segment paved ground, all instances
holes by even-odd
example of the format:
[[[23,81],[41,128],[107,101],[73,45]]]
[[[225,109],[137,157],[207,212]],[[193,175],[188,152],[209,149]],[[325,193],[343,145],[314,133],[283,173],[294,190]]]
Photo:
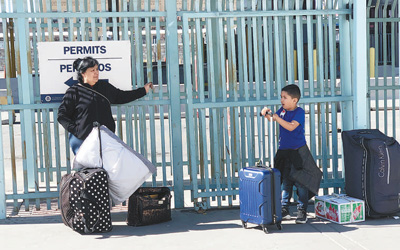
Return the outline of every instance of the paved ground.
[[[256,225],[249,224],[249,229],[242,228],[238,208],[205,211],[202,215],[192,210],[172,210],[172,221],[155,225],[136,227],[127,226],[125,221],[127,213],[125,208],[114,208],[112,214],[113,230],[109,233],[86,235],[80,235],[64,225],[58,211],[28,214],[21,213],[5,220],[0,220],[0,239],[1,249],[8,250],[21,249],[40,250],[55,249],[59,250],[68,249],[94,249],[98,250],[103,249],[179,249],[293,249],[322,249],[327,250],[348,249],[352,250],[365,249],[399,249],[400,227],[400,221],[392,217],[379,219],[369,219],[365,222],[343,225],[334,224],[320,219],[315,219],[310,205],[309,220],[306,225],[295,225],[293,213],[292,220],[283,222],[283,230],[279,231],[274,225],[269,227],[270,234],[266,234]]]

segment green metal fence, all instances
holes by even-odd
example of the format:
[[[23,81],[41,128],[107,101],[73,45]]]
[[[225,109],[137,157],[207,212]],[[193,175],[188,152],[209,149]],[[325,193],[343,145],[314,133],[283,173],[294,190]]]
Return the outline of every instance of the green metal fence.
[[[39,75],[40,71],[36,47],[38,42],[59,41],[129,40],[131,44],[132,87],[139,87],[149,80],[158,83],[153,93],[138,101],[113,107],[117,126],[117,135],[153,162],[158,171],[145,185],[168,186],[174,191],[174,207],[208,208],[212,206],[232,206],[238,204],[238,170],[244,166],[254,165],[260,158],[267,163],[277,146],[276,135],[272,149],[268,143],[268,123],[257,115],[264,105],[278,109],[281,87],[294,82],[300,86],[302,93],[300,104],[306,111],[306,139],[313,155],[324,174],[320,193],[339,192],[344,185],[340,129],[352,129],[354,93],[352,52],[353,2],[348,0],[292,0],[288,1],[268,0],[198,0],[176,1],[150,0],[126,0],[114,1],[98,0],[10,1],[0,0],[0,18],[2,22],[4,55],[7,66],[4,77],[7,104],[0,107],[0,116],[7,124],[0,126],[0,216],[6,216],[6,200],[16,212],[23,203],[25,210],[32,206],[38,210],[44,201],[48,210],[58,197],[57,186],[63,174],[71,171],[72,159],[65,130],[56,122],[58,104],[40,104]],[[16,80],[19,97],[15,100],[15,93],[10,93]]]
[[[275,152],[277,143],[275,138],[273,149],[268,145],[266,138],[270,137],[265,120],[257,115],[263,106],[270,106],[277,111],[280,103],[280,89],[287,84],[295,83],[299,85],[303,95],[300,104],[307,112],[306,136],[313,155],[325,174],[321,186],[326,194],[330,187],[337,191],[344,186],[341,170],[338,130],[342,128],[342,115],[338,110],[353,98],[344,93],[340,79],[349,75],[344,66],[340,72],[340,67],[345,64],[350,47],[345,41],[337,38],[350,36],[340,28],[348,25],[351,12],[342,1],[252,1],[249,6],[228,4],[224,5],[222,1],[207,2],[203,9],[196,1],[195,12],[182,12],[184,37],[185,79],[186,83],[188,142],[193,197],[199,207],[209,208],[213,198],[218,206],[225,205],[232,205],[238,193],[238,172],[241,167],[254,165],[260,158],[263,162],[269,162],[271,152]]]
[[[370,79],[368,87],[369,93],[370,127],[379,129],[384,133],[399,139],[400,132],[398,124],[400,124],[399,101],[399,91],[400,87],[399,82],[399,11],[398,0],[387,1],[383,0],[372,1],[368,0],[367,23],[369,34],[367,41],[368,65],[368,79]]]

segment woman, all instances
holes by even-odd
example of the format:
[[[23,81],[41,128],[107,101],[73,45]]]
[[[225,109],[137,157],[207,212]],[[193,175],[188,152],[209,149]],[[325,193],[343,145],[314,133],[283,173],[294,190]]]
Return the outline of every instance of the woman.
[[[115,122],[112,115],[111,104],[122,104],[130,102],[145,96],[153,86],[151,82],[146,84],[142,87],[135,90],[124,91],[117,88],[105,81],[99,81],[98,61],[91,57],[84,57],[86,58],[74,60],[73,66],[77,73],[79,83],[72,86],[66,91],[58,111],[58,121],[69,133],[69,140],[72,151],[75,155],[84,140],[92,130],[94,121],[106,126],[106,127],[115,133]]]

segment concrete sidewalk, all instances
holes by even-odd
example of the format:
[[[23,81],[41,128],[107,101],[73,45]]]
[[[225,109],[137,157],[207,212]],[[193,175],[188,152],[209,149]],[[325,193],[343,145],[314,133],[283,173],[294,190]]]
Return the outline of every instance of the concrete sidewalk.
[[[238,208],[215,210],[209,210],[202,214],[196,212],[192,209],[178,210],[172,210],[172,221],[154,225],[139,227],[130,227],[125,223],[127,211],[123,209],[112,209],[113,228],[111,232],[101,234],[81,235],[64,225],[58,212],[51,214],[13,216],[5,220],[0,220],[0,237],[1,249],[9,250],[20,249],[40,250],[55,249],[60,250],[83,249],[87,250],[92,249],[175,249],[283,249],[322,249],[326,250],[349,249],[353,250],[362,249],[399,249],[400,243],[400,221],[390,217],[379,219],[368,219],[364,222],[344,225],[339,225],[323,220],[314,218],[313,208],[310,204],[309,221],[304,225],[297,225],[294,221],[294,213],[291,221],[282,221],[283,230],[279,231],[275,226],[268,226],[269,234],[265,234],[258,226],[250,224],[248,229],[242,228]],[[290,210],[295,212],[295,206]]]

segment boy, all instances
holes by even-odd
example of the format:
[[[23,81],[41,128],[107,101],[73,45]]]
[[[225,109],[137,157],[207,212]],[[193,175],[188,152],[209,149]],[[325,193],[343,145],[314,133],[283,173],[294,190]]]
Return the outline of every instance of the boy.
[[[304,127],[305,123],[305,112],[302,108],[297,106],[301,96],[300,90],[297,85],[292,84],[284,87],[281,91],[281,102],[282,106],[272,117],[273,121],[279,122],[279,148],[275,157],[275,167],[281,171],[282,175],[282,219],[286,220],[291,218],[289,211],[290,202],[293,190],[293,186],[296,186],[298,194],[298,206],[297,204],[298,213],[296,221],[297,224],[303,224],[307,222],[307,209],[309,197],[309,187],[304,186],[305,181],[304,176],[305,171],[301,171],[305,164],[314,165],[320,171],[311,156],[313,164],[304,158],[310,154],[306,144]],[[271,109],[267,108],[263,108],[260,114],[270,119],[270,115]],[[314,170],[315,176],[311,176],[318,184],[316,193],[318,192],[319,184],[321,176]],[[300,178],[296,178],[299,172],[302,173]],[[315,170],[314,166],[310,167]],[[310,189],[315,191],[315,188]],[[314,186],[317,184],[313,182]]]

